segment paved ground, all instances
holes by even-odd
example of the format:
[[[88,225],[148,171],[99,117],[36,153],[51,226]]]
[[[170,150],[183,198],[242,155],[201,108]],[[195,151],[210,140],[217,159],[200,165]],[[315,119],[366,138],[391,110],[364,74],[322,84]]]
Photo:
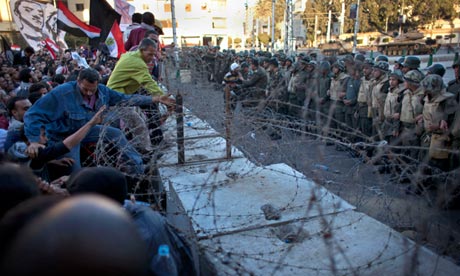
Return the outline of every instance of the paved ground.
[[[364,163],[362,159],[355,157],[348,151],[337,151],[334,146],[328,146],[322,141],[308,135],[299,135],[288,129],[282,131],[282,139],[273,142],[261,125],[237,110],[232,125],[232,135],[235,145],[257,164],[267,165],[277,163],[285,163],[291,166],[351,203],[361,211],[401,232],[410,237],[420,241],[437,252],[451,257],[455,263],[460,264],[460,210],[443,210],[436,207],[436,191],[431,191],[422,195],[407,194],[408,184],[397,184],[391,180],[391,174],[378,174],[375,166]],[[184,103],[195,115],[206,121],[219,132],[223,133],[224,112],[223,93],[221,87],[211,83],[182,85],[175,81],[171,81],[171,92],[180,91],[184,96]],[[453,76],[453,69],[448,69],[447,76]],[[323,170],[320,165],[328,166],[328,170]]]

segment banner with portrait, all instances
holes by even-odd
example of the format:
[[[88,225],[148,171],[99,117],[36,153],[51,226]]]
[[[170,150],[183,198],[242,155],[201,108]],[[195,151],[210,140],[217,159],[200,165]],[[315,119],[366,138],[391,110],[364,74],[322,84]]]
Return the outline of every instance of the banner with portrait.
[[[30,0],[10,0],[11,13],[14,21],[23,37],[30,46],[36,50],[37,50],[43,47],[43,42],[48,38],[55,42],[62,48],[68,48],[64,41],[65,32],[57,29],[57,9],[52,4],[46,3],[42,3]]]

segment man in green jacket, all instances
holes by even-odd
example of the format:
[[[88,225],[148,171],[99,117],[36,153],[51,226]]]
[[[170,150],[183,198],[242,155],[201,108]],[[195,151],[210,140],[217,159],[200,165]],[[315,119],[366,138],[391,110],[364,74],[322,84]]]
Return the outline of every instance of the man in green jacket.
[[[175,101],[168,96],[170,95],[165,95],[150,74],[147,65],[155,56],[157,47],[156,42],[150,39],[146,38],[141,41],[137,50],[133,52],[129,52],[124,54],[117,63],[109,79],[107,86],[112,89],[125,94],[134,94],[140,87],[153,95],[155,102],[164,104],[170,107],[174,105]],[[128,132],[132,133],[133,137],[132,141],[135,148],[142,153],[148,153],[153,151],[148,128],[144,114],[140,113],[137,108],[128,107],[119,109],[120,115]]]

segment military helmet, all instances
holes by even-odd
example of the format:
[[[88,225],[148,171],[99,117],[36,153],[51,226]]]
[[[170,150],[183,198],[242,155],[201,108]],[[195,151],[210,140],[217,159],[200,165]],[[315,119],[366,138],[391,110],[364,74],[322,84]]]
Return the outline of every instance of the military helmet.
[[[389,62],[389,60],[387,56],[385,55],[380,55],[375,58],[375,63],[378,63],[376,62],[382,61]]]
[[[331,65],[328,61],[322,61],[320,64],[320,69],[323,70],[330,71]]]
[[[403,65],[405,67],[407,67],[411,69],[416,69],[420,67],[420,65],[421,61],[419,57],[415,56],[409,56],[405,58]]]
[[[379,61],[372,67],[378,69],[384,72],[388,72],[389,70],[389,63],[385,61]]]
[[[279,65],[278,60],[275,58],[271,58],[267,61],[269,64],[270,65],[274,65],[276,67],[280,66]]]
[[[294,61],[291,57],[287,57],[286,60],[287,61],[291,62],[291,64],[295,62]]]
[[[362,54],[356,54],[354,58],[355,61],[359,61],[364,62],[365,60],[365,56]]]
[[[401,71],[399,70],[397,70],[393,72],[390,75],[390,77],[394,77],[395,78],[401,83],[404,81],[404,77]]]
[[[305,65],[309,64],[311,60],[310,57],[306,56],[304,56],[299,59],[299,63]]]
[[[439,94],[445,87],[444,82],[441,76],[434,74],[430,75],[429,75],[420,82],[421,86],[427,91],[432,93],[433,94]]]
[[[259,59],[255,57],[251,57],[250,59],[250,63],[254,65],[255,66],[259,66]]]
[[[332,64],[332,68],[336,67],[337,68],[341,71],[344,72],[345,70],[345,65],[343,61],[342,60],[338,60]]]
[[[317,62],[313,60],[311,60],[308,65],[311,65],[315,67],[317,66]]]
[[[441,64],[434,64],[427,68],[429,74],[435,74],[440,76],[443,77],[446,71],[445,67]]]
[[[363,62],[363,64],[366,66],[367,65],[371,67],[375,66],[374,65],[374,61],[370,58],[366,58]]]
[[[414,83],[419,83],[423,80],[424,76],[423,75],[420,71],[416,70],[409,70],[404,76],[404,80],[407,81]]]
[[[249,66],[249,64],[245,62],[241,63],[240,67],[243,68],[248,68]]]
[[[403,65],[405,58],[406,57],[402,57],[398,58],[396,61],[395,59],[395,64]]]
[[[353,62],[354,60],[353,56],[349,54],[347,54],[342,60],[345,62]]]

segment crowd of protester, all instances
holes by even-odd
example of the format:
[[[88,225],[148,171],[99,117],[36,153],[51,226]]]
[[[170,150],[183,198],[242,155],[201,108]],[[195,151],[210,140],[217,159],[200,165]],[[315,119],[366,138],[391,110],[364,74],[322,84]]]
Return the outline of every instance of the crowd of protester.
[[[0,196],[0,274],[15,275],[42,272],[53,275],[92,274],[120,270],[127,275],[155,274],[155,266],[152,262],[160,245],[169,245],[179,275],[195,274],[193,262],[187,243],[161,214],[129,197],[140,176],[152,171],[159,154],[162,142],[160,106],[173,107],[175,102],[158,84],[162,79],[161,62],[163,58],[158,39],[161,34],[154,24],[155,19],[152,13],[133,14],[133,23],[125,34],[127,53],[118,60],[110,58],[104,48],[91,50],[88,46],[66,50],[53,59],[47,51],[27,47],[14,55],[14,60],[8,60],[4,53],[0,56]],[[443,79],[446,69],[440,64],[433,65],[422,73],[420,57],[410,56],[396,60],[391,71],[388,57],[366,58],[360,54],[321,59],[314,53],[288,56],[281,52],[276,53],[249,51],[220,51],[219,47],[206,46],[183,50],[181,66],[192,67],[192,80],[223,84],[230,95],[230,105],[235,109],[252,110],[259,118],[274,119],[266,130],[273,140],[282,139],[281,123],[285,123],[295,131],[307,132],[330,143],[335,142],[339,151],[346,145],[371,145],[385,141],[388,151],[407,163],[426,164],[446,172],[458,168],[460,143],[460,60],[453,61],[454,79],[445,84]],[[93,158],[100,140],[108,160],[101,164]],[[71,55],[74,51],[87,62],[88,68]],[[174,54],[165,57],[176,63]],[[79,246],[89,250],[71,251]],[[111,257],[121,261],[107,263]],[[93,192],[99,196],[79,195]],[[81,239],[68,239],[77,234]],[[64,228],[68,235],[59,235]],[[102,224],[103,233],[96,231]],[[91,161],[85,165],[84,158]]]
[[[166,275],[196,275],[189,241],[167,222],[164,212],[164,193],[160,194],[162,185],[156,165],[164,144],[161,126],[174,107],[175,102],[158,83],[161,79],[160,68],[162,53],[159,48],[158,31],[153,25],[155,21],[153,13],[132,15],[138,23],[126,38],[130,45],[120,60],[110,57],[105,47],[91,48],[85,45],[78,49],[66,49],[54,58],[45,50],[35,50],[29,46],[15,53],[12,60],[4,52],[0,57],[0,196],[0,275],[22,275],[42,272],[49,275],[164,275],[166,262],[172,264]],[[160,105],[165,107],[161,114]]]

